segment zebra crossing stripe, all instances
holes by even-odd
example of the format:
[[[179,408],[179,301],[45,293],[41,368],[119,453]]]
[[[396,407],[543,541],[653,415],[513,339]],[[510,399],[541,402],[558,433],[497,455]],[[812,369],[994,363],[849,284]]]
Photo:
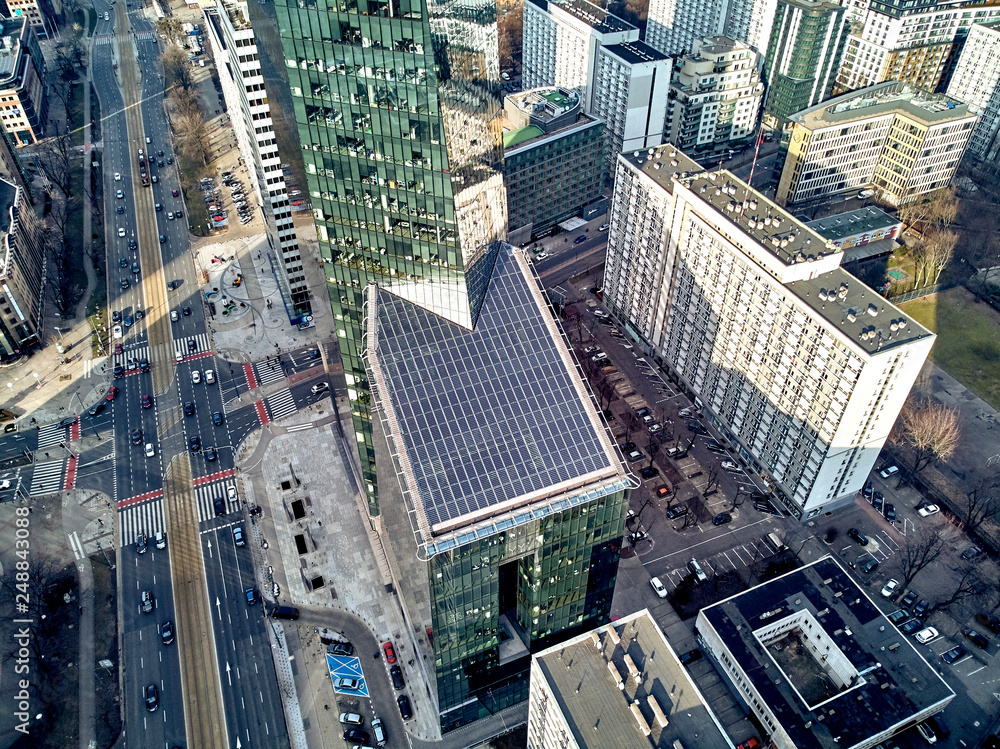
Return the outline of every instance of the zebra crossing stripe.
[[[222,499],[227,514],[239,509],[239,502],[238,498],[232,501],[228,499],[229,489],[236,485],[228,481],[200,485],[195,487],[196,502],[199,522],[206,522],[215,518],[215,499]]]
[[[29,494],[33,495],[62,490],[65,460],[57,460],[35,465]]]
[[[296,412],[297,408],[290,390],[286,389],[267,399],[266,404],[272,421],[276,420],[285,416]]]
[[[153,500],[130,506],[121,511],[119,515],[120,541],[122,546],[134,543],[139,533],[145,533],[150,540],[156,532],[166,530],[163,518],[163,501],[161,497]]]
[[[45,448],[66,441],[66,427],[60,426],[59,423],[54,423],[43,426],[39,429],[38,442],[38,448]]]
[[[256,362],[253,366],[258,386],[278,381],[285,378],[285,374],[283,366],[274,360],[269,360],[264,362]]]

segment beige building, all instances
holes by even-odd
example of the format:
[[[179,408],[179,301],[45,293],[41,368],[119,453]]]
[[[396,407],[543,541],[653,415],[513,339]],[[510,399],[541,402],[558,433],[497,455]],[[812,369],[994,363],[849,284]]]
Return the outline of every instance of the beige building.
[[[22,20],[3,19],[0,23],[2,30],[0,34],[0,121],[17,146],[32,144],[42,137],[47,115],[47,88],[44,82],[44,61],[32,26]]]
[[[897,206],[912,201],[921,195],[949,186],[969,142],[978,117],[963,103],[942,94],[932,94],[908,84],[897,82],[886,82],[830,100],[789,116],[789,128],[784,132],[779,160],[781,174],[776,194],[776,201],[782,205],[799,203],[833,194],[872,188],[883,202]]]
[[[24,190],[0,178],[0,360],[8,356],[16,355],[38,343],[42,325],[45,266],[39,226]]]

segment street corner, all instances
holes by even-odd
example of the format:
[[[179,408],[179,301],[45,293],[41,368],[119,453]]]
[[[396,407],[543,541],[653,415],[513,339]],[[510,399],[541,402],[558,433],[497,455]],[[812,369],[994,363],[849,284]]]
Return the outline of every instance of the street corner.
[[[328,670],[333,684],[335,693],[343,695],[370,697],[366,681],[364,677],[359,658],[355,657],[334,656],[328,653],[326,657]]]

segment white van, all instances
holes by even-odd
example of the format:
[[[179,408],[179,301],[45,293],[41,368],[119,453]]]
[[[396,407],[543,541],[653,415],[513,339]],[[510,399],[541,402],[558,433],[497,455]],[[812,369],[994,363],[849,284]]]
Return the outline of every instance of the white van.
[[[371,727],[377,746],[381,747],[386,745],[387,741],[386,736],[382,722],[380,718],[374,717],[371,722]]]
[[[767,534],[763,537],[764,541],[776,554],[786,548],[780,537],[775,533],[772,532]]]
[[[688,568],[694,575],[698,583],[699,582],[706,582],[709,578],[695,558],[692,558],[688,564]]]

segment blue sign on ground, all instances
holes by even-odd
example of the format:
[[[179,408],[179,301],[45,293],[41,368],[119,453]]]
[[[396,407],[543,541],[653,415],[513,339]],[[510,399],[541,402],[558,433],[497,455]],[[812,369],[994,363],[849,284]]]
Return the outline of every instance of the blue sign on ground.
[[[358,657],[336,656],[327,653],[328,669],[333,683],[335,692],[341,694],[370,697]]]

